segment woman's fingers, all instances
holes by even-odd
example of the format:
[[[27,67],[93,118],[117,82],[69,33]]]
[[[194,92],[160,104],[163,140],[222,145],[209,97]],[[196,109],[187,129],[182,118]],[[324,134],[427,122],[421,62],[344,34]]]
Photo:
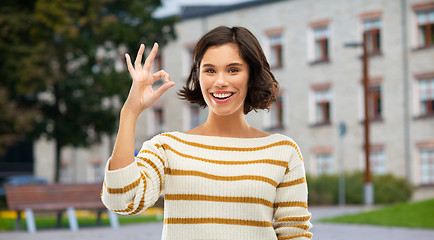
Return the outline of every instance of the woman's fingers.
[[[128,70],[129,71],[132,78],[134,79],[136,76],[135,71],[132,65],[131,60],[131,59],[128,53],[125,54],[127,64]]]
[[[141,44],[139,48],[138,53],[136,57],[135,64],[135,68],[136,70],[140,70],[142,65],[141,64],[142,58],[145,48],[144,44]]]
[[[161,70],[153,74],[153,76],[154,82],[158,80],[159,79],[164,78],[164,80],[166,83],[170,81],[170,75],[166,72],[163,70]]]
[[[144,65],[144,69],[150,71],[151,69],[151,67],[153,63],[153,61],[157,53],[158,49],[158,44],[156,43],[154,43],[154,45],[149,55],[146,60]]]
[[[175,84],[175,82],[167,82],[163,84],[159,89],[155,91],[155,94],[157,97],[158,98],[171,87],[173,87]]]

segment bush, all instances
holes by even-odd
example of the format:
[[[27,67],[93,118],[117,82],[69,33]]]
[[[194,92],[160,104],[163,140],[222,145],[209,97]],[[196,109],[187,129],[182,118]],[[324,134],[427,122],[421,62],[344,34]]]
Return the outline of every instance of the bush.
[[[407,180],[395,176],[391,174],[374,176],[373,175],[372,180],[374,188],[374,204],[387,204],[408,201],[411,197],[413,190],[412,185]],[[309,204],[314,205],[327,205],[338,204],[339,200],[339,179],[338,175],[322,175],[317,177],[313,177],[307,174],[307,179],[309,194]],[[345,196],[347,204],[363,204],[364,178],[364,173],[359,171],[351,173],[345,173]]]

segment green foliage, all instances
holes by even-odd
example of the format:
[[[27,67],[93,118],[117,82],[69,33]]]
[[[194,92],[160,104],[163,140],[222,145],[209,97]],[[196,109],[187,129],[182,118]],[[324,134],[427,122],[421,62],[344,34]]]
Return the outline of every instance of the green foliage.
[[[88,0],[84,1],[68,0],[19,0],[17,1],[3,1],[0,10],[0,51],[2,55],[0,62],[1,85],[0,90],[0,109],[2,113],[0,120],[0,152],[23,136],[37,138],[42,135],[56,141],[56,162],[58,167],[60,162],[60,151],[65,145],[86,146],[99,141],[102,134],[114,134],[119,112],[115,99],[121,99],[127,96],[131,81],[126,69],[120,73],[115,67],[115,61],[126,52],[136,52],[140,43],[151,44],[158,41],[161,46],[174,37],[173,24],[176,18],[154,19],[151,13],[161,4],[160,0]],[[100,48],[111,54],[98,55]],[[59,178],[57,168],[56,181]]]
[[[423,228],[434,229],[434,221],[432,221],[432,216],[434,216],[434,199],[427,200],[413,203],[402,203],[376,210],[354,214],[335,217],[334,218],[322,219],[319,221],[324,222],[350,223],[359,224],[368,224],[384,226],[393,226],[417,228]]]
[[[413,190],[412,185],[406,180],[395,176],[391,174],[384,175],[374,175],[372,178],[374,189],[374,200],[375,204],[387,204],[408,201],[411,197]],[[322,175],[317,177],[313,177],[308,175],[307,179],[309,194],[309,204],[316,205],[325,205],[338,204],[339,200],[338,192],[339,190],[339,179],[337,175]],[[364,174],[358,170],[358,172],[348,173],[345,174],[345,199],[347,204],[363,204]]]

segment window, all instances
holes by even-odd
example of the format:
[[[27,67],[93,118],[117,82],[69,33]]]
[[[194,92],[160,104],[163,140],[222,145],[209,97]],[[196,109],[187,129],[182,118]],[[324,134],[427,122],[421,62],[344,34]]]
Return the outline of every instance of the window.
[[[331,98],[330,89],[323,89],[319,90],[315,90],[314,92],[315,106],[315,124],[329,124],[331,120],[331,113],[330,115],[331,109]]]
[[[278,95],[275,102],[271,105],[270,112],[270,128],[273,129],[278,129],[283,128],[283,99],[281,95]]]
[[[314,55],[315,59],[313,60],[316,62],[324,61],[328,61],[329,59],[329,36],[328,29],[327,25],[322,27],[318,27],[313,29],[314,35],[314,50],[315,48]]]
[[[419,47],[423,47],[430,46],[434,44],[434,9],[430,9],[432,10],[428,10],[417,12],[418,37],[418,43]]]
[[[157,133],[161,133],[165,131],[164,117],[164,113],[163,108],[159,107],[153,109],[154,115],[154,133],[159,134]]]
[[[386,166],[385,162],[386,162],[384,150],[382,149],[375,149],[370,152],[370,165],[372,172],[379,175],[387,173],[386,172]]]
[[[154,59],[153,64],[156,71],[159,71],[164,68],[163,67],[161,52],[161,49],[160,48],[157,54]]]
[[[331,154],[317,154],[316,156],[317,172],[319,175],[326,174],[333,174],[333,159]]]
[[[190,104],[190,129],[192,129],[200,125],[200,106],[196,104],[192,104],[191,106]]]
[[[379,18],[375,18],[377,19],[365,19],[363,22],[364,30],[364,34],[366,34],[366,38],[367,50],[368,54],[371,55],[380,54],[381,52],[381,33],[380,35],[381,22]]]
[[[271,69],[272,68],[281,68],[282,66],[282,35],[278,34],[280,35],[273,35],[269,36],[270,48],[270,57],[269,61]]]
[[[70,162],[68,161],[63,161],[61,162],[60,171],[60,182],[65,183],[71,182],[72,178],[71,173]]]
[[[369,87],[368,94],[369,116],[371,120],[381,120],[382,118],[382,105],[381,90],[381,86],[379,85],[373,85]]]
[[[192,44],[187,44],[185,48],[185,51],[183,59],[183,63],[184,75],[186,79],[189,76],[191,69],[193,61],[193,55],[195,44],[196,43],[190,43]]]
[[[434,184],[434,148],[421,148],[420,151],[421,163],[420,167],[421,173],[421,184]]]
[[[434,76],[429,77],[431,78],[423,79],[419,80],[419,94],[420,114],[422,116],[434,116]]]
[[[91,165],[89,171],[89,182],[99,182],[103,181],[104,177],[104,168],[105,166],[101,163],[100,163],[94,162],[96,163],[91,163]]]

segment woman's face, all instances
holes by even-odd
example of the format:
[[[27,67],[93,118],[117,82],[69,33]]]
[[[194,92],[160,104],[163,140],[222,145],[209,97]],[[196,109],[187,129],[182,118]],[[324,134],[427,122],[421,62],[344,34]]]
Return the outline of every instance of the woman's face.
[[[226,44],[218,46],[214,46],[207,49],[202,59],[199,70],[199,80],[202,94],[210,112],[214,113],[219,116],[228,116],[235,113],[238,114],[243,114],[244,102],[247,94],[249,74],[249,66],[241,57],[239,53],[238,46],[235,44]]]

